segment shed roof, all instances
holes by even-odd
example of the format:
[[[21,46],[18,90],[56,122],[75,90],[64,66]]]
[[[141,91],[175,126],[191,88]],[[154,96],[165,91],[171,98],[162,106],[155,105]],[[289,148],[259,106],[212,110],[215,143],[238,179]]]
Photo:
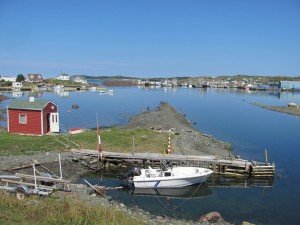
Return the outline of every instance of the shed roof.
[[[8,105],[8,109],[20,109],[37,110],[41,110],[47,105],[49,101],[47,100],[39,100],[29,101],[13,100],[9,106]]]

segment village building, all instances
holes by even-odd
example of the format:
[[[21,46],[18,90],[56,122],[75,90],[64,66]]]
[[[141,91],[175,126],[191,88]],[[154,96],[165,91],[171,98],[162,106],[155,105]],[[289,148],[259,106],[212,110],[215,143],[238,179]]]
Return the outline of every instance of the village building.
[[[0,76],[0,80],[12,82],[16,82],[16,77],[8,76]]]
[[[87,84],[87,80],[83,79],[79,77],[75,77],[73,80],[74,82],[83,84]]]
[[[280,81],[279,86],[280,89],[285,90],[295,90],[299,91],[300,89],[300,81]]]
[[[21,89],[19,88],[23,87],[23,84],[20,82],[13,82],[12,85],[13,88],[16,89]]]
[[[30,82],[37,82],[38,83],[43,81],[42,75],[40,74],[35,74],[31,73],[33,74],[28,74],[27,77],[27,81]]]
[[[56,77],[57,80],[61,80],[66,81],[70,80],[70,79],[69,75],[65,73],[61,73],[60,75]]]
[[[38,100],[33,98],[35,97],[30,97],[28,101],[13,100],[7,108],[7,128],[9,133],[25,134],[30,135],[42,135],[46,134],[50,132],[59,132],[59,118],[58,109],[57,105],[50,101],[46,100]]]

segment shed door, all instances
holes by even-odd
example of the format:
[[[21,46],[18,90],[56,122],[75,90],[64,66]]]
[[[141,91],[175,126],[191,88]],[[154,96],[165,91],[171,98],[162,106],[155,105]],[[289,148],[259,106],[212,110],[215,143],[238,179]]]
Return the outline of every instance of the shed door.
[[[50,132],[59,132],[59,117],[58,113],[50,113]]]

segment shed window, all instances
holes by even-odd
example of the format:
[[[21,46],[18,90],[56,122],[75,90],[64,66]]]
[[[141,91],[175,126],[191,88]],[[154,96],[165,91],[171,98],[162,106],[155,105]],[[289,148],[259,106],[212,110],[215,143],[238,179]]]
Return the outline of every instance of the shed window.
[[[27,122],[27,115],[21,114],[19,116],[19,123],[24,124],[28,123]]]

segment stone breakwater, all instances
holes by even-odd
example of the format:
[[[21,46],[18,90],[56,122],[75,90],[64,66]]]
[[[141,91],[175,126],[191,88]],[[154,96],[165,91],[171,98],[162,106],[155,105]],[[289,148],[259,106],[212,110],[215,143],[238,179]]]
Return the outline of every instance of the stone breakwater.
[[[157,108],[156,110],[151,111],[147,111],[131,118],[129,124],[124,127],[129,128],[141,128],[152,129],[160,131],[170,130],[176,135],[172,141],[172,145],[174,153],[180,154],[193,155],[214,155],[224,157],[231,156],[231,146],[229,143],[221,141],[216,139],[210,135],[205,134],[199,131],[192,127],[191,122],[186,119],[184,114],[178,112],[166,102],[162,102]]]
[[[5,107],[4,109],[0,108],[0,121],[4,119],[2,118],[5,116],[3,116],[6,112],[6,111]],[[0,104],[3,100],[4,102],[7,98],[7,97],[1,94],[0,95]]]
[[[253,105],[266,109],[279,112],[288,114],[293,115],[300,116],[300,108],[299,104],[298,106],[274,106],[266,105],[256,102],[251,104],[253,104]]]

